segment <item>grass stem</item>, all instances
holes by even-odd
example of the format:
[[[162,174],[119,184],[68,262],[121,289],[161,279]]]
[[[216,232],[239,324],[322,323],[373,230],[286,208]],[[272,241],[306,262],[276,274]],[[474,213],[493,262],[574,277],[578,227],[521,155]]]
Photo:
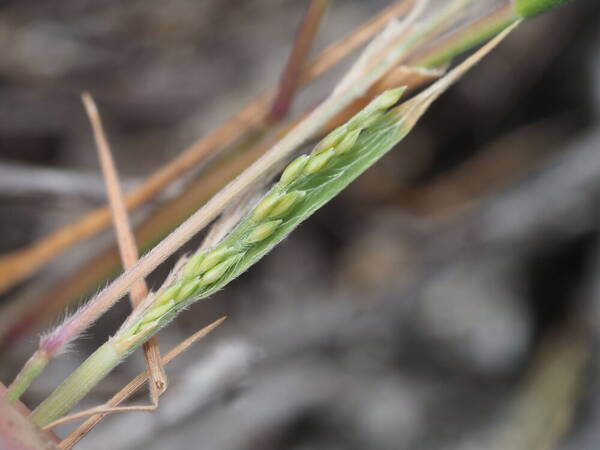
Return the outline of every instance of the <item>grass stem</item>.
[[[16,402],[31,384],[45,368],[49,361],[49,357],[45,351],[38,349],[29,359],[9,386],[5,395],[8,402],[12,403]]]
[[[123,359],[124,355],[118,352],[112,341],[108,341],[100,347],[89,357],[45,400],[32,412],[31,417],[32,422],[39,426],[43,426],[62,416],[71,409],[72,406],[77,403]]]

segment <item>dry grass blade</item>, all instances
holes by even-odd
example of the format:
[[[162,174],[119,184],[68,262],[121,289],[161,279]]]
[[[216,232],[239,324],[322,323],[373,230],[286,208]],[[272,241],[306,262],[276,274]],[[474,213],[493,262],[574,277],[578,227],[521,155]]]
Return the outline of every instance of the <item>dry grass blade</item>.
[[[322,19],[330,4],[330,0],[312,0],[308,8],[299,30],[287,63],[280,81],[279,90],[275,98],[269,115],[268,120],[272,122],[278,122],[286,116],[299,83],[302,70]]]
[[[141,388],[148,379],[148,372],[143,372],[136,377],[110,399],[104,406],[107,409],[113,408],[113,410],[108,412],[96,413],[82,424],[61,442],[59,447],[62,449],[70,449],[88,433],[110,412],[115,412],[114,408],[127,399],[140,388]],[[164,366],[168,365],[172,360],[185,351],[198,340],[204,337],[220,325],[227,317],[223,317],[198,331],[178,345],[162,357],[161,362]]]
[[[110,148],[96,104],[89,93],[83,93],[82,99],[92,127],[108,195],[109,203],[113,217],[123,267],[127,269],[135,264],[139,258],[139,254],[128,216],[123,194]],[[150,376],[150,397],[153,405],[157,406],[159,397],[167,389],[167,378],[160,361],[160,353],[157,338],[154,337],[144,344],[144,352]],[[149,294],[145,279],[141,279],[132,286],[130,293],[130,300],[133,309]]]
[[[126,195],[127,208],[132,209],[145,203],[172,182],[216,153],[246,136],[250,131],[264,122],[268,114],[274,91],[270,90],[253,101],[216,129],[183,151],[179,156],[156,172],[141,185]],[[75,244],[95,235],[110,225],[111,221],[110,211],[105,207],[96,209],[25,248],[12,252],[0,257],[0,292],[5,291],[34,273],[57,256]],[[406,12],[411,4],[412,0],[400,0],[339,41],[330,45],[304,69],[299,81],[304,84],[321,75],[367,41],[385,26],[389,20]]]

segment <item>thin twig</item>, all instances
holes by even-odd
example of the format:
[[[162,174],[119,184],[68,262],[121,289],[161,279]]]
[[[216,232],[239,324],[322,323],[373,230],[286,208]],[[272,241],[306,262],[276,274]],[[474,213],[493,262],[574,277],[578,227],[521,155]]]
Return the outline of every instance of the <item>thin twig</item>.
[[[162,357],[161,362],[163,366],[168,365],[172,360],[185,351],[198,340],[204,337],[220,325],[226,318],[225,316],[198,331],[177,345],[177,346]],[[83,423],[60,443],[60,449],[70,449],[78,442],[110,412],[104,412],[102,413],[96,413]],[[112,408],[116,407],[128,398],[140,388],[148,379],[148,372],[144,371],[131,381],[108,401],[103,405],[107,408]]]
[[[115,228],[122,262],[125,269],[134,265],[138,260],[139,254],[128,216],[126,205],[111,151],[96,104],[89,93],[83,93],[82,99],[93,130],[103,174],[106,181],[106,187]],[[153,337],[144,344],[144,354],[150,376],[150,398],[155,407],[158,403],[159,396],[167,389],[167,379],[164,369],[160,363],[160,353],[157,338]],[[148,295],[148,288],[145,279],[141,279],[130,288],[130,299],[133,309]]]
[[[271,122],[279,122],[286,116],[290,108],[295,93],[298,87],[303,67],[320,25],[322,19],[330,4],[330,0],[311,0],[311,1],[297,34],[294,45],[285,68],[281,77],[278,91],[269,114],[268,120]]]

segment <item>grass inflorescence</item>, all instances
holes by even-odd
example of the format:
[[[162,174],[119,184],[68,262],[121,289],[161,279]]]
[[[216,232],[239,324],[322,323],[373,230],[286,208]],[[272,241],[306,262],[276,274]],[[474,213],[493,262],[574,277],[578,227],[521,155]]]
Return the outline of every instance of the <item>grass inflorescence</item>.
[[[298,157],[287,166],[278,181],[234,229],[216,247],[195,254],[170,278],[170,282],[154,296],[147,299],[147,306],[133,313],[114,337],[105,343],[62,383],[32,414],[33,423],[44,426],[62,416],[84,396],[98,382],[128,355],[172,320],[180,311],[194,302],[210,295],[249,268],[289,234],[293,229],[336,195],[405,137],[434,100],[492,49],[517,26],[517,22],[499,35],[434,84],[413,98],[394,108],[405,88],[386,91],[346,123],[329,134],[309,154]]]
[[[329,134],[310,153],[299,156],[286,167],[278,181],[237,226],[219,245],[192,255],[176,276],[174,283],[164,288],[134,323],[126,323],[114,338],[117,346],[126,348],[133,342],[161,327],[179,311],[198,299],[204,298],[222,287],[247,269],[276,245],[299,224],[339,192],[378,159],[391,145],[385,141],[396,142],[401,137],[386,119],[386,111],[400,100],[404,87],[385,92],[352,119]],[[391,133],[382,133],[387,127]]]
[[[299,156],[288,165],[274,185],[227,236],[216,247],[193,254],[170,279],[169,283],[150,299],[149,304],[140,312],[136,312],[111,339],[99,348],[46,399],[32,413],[34,423],[43,426],[62,416],[111,370],[140,345],[166,325],[182,310],[197,300],[207,297],[224,286],[250,267],[282,240],[298,225],[337,194],[388,151],[410,131],[410,127],[402,127],[403,119],[389,109],[400,100],[404,87],[384,92],[349,121],[326,136],[309,154]]]

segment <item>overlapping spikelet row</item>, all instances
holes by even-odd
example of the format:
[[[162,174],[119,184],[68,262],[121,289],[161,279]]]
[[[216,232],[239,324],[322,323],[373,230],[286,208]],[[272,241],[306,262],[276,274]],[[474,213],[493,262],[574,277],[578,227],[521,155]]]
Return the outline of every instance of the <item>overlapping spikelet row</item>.
[[[295,159],[286,167],[278,181],[231,234],[241,234],[235,242],[226,239],[219,245],[211,249],[198,252],[189,259],[175,278],[175,282],[160,292],[145,313],[129,328],[118,333],[115,339],[125,342],[146,334],[152,331],[183,302],[199,298],[220,282],[229,270],[233,268],[253,248],[271,236],[287,220],[293,217],[294,211],[305,199],[306,191],[294,187],[301,181],[306,182],[308,177],[315,177],[337,158],[351,152],[361,132],[373,125],[398,101],[403,91],[402,88],[388,91],[378,97],[348,122],[334,130],[318,143],[310,154],[304,154]],[[318,183],[310,189],[320,189]]]

